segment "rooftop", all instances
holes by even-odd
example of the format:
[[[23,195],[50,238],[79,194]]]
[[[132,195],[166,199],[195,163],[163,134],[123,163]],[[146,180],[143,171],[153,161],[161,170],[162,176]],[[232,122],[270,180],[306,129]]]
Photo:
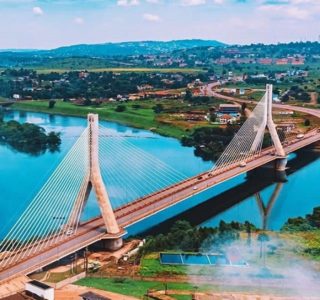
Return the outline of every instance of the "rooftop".
[[[27,283],[30,284],[34,286],[36,286],[44,290],[51,289],[52,289],[52,287],[46,284],[39,281],[33,280]]]
[[[241,106],[237,104],[221,104],[220,103],[219,108],[240,108]]]

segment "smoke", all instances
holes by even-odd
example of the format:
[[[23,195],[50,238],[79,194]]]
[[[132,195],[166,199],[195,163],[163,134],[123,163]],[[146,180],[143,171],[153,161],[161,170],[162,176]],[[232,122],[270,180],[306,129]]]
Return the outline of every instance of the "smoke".
[[[210,249],[206,248],[205,253],[214,253],[221,252],[230,260],[230,264],[201,267],[193,265],[188,266],[188,274],[190,282],[196,287],[206,283],[212,286],[212,292],[219,292],[236,291],[251,294],[273,295],[294,297],[294,299],[306,299],[303,297],[315,297],[320,295],[320,262],[315,261],[301,255],[303,248],[291,238],[282,234],[268,233],[262,237],[257,234],[253,234],[250,239],[244,235],[238,240],[227,245],[218,247],[214,244]],[[246,261],[246,265],[242,264]]]

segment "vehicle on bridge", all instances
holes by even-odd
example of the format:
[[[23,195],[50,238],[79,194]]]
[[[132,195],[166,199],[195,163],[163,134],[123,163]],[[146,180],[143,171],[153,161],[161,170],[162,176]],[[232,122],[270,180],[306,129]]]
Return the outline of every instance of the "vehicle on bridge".
[[[295,137],[298,139],[300,139],[304,138],[304,134],[299,134]]]
[[[245,161],[243,161],[239,163],[239,167],[246,167],[246,165],[247,165]]]

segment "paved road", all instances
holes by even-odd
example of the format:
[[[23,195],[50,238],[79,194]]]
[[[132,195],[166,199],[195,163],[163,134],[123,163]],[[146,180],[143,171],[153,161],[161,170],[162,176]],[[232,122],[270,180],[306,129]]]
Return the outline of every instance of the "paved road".
[[[261,155],[250,161],[248,161],[245,167],[241,167],[237,164],[232,165],[227,168],[214,173],[206,172],[179,183],[135,201],[116,210],[115,214],[120,226],[124,228],[137,222],[149,216],[187,199],[216,185],[239,175],[278,159],[269,148],[261,151]],[[71,237],[62,236],[59,244],[52,245],[50,248],[28,259],[20,260],[14,265],[7,269],[0,271],[0,282],[18,275],[30,273],[57,260],[70,254],[106,237],[102,218],[97,218],[79,226],[77,232]],[[286,153],[290,153],[320,140],[320,133],[314,130],[306,133],[303,139],[293,139],[285,148]],[[308,113],[320,118],[320,111],[305,108],[286,105],[275,105],[276,107]],[[245,100],[240,100],[236,98],[225,96],[218,94],[220,97],[227,98],[231,101],[248,102]]]
[[[222,84],[215,82],[207,85],[206,88],[207,95],[210,96],[222,99],[228,101],[232,102],[245,103],[251,103],[254,101],[242,99],[230,96],[227,96],[217,92],[214,89]],[[309,114],[320,118],[320,110],[316,109],[302,107],[300,106],[296,106],[284,104],[277,104],[273,103],[273,108],[275,108],[285,110],[289,110]]]

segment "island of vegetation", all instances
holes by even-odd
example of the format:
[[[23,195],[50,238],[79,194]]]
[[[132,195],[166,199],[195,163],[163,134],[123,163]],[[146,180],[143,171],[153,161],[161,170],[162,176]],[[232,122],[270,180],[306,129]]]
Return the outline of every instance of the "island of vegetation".
[[[52,132],[46,133],[43,128],[34,124],[27,123],[21,124],[13,120],[6,122],[0,119],[0,143],[8,146],[16,151],[33,155],[39,155],[43,153],[48,150],[52,152],[58,151],[61,143],[60,133]]]

